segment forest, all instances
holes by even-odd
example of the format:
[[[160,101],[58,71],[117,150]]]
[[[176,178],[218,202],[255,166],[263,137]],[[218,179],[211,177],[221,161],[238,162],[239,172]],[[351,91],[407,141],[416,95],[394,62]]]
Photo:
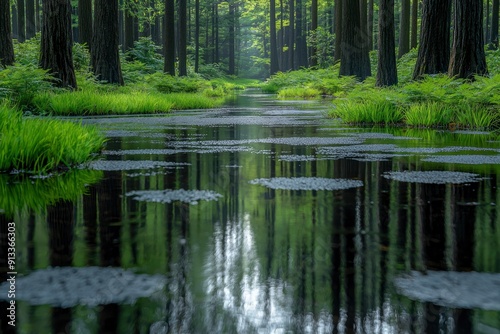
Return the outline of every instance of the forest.
[[[154,113],[221,106],[234,91],[250,87],[257,87],[280,98],[334,98],[329,116],[350,123],[485,129],[495,129],[498,123],[498,92],[500,88],[498,38],[499,0],[401,0],[359,0],[283,0],[277,1],[159,0],[64,0],[0,0],[0,97],[2,101],[2,119],[20,118],[18,113],[48,115],[80,115]],[[0,171],[23,167],[8,162],[1,162]],[[102,139],[96,139],[96,145],[90,151],[99,149]],[[2,129],[8,121],[2,121]]]

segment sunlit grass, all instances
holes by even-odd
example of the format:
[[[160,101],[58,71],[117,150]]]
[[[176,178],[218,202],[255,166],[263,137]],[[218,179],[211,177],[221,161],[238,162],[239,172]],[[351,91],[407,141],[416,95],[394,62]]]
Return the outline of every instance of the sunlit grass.
[[[406,124],[412,126],[435,127],[444,126],[448,126],[452,122],[453,118],[453,111],[451,107],[440,103],[432,102],[430,103],[414,104],[409,107],[404,116]]]
[[[499,117],[498,113],[488,109],[476,106],[466,105],[459,105],[457,109],[455,116],[455,122],[459,128],[483,129],[487,129],[495,127],[498,127],[498,119]]]
[[[20,170],[39,173],[49,171],[61,167],[71,167],[86,161],[95,153],[99,152],[103,146],[105,139],[95,127],[85,127],[71,122],[54,119],[23,118],[20,112],[4,104],[0,106],[0,172]]]
[[[343,122],[351,124],[383,124],[387,125],[392,124],[397,124],[401,122],[403,118],[403,114],[400,109],[388,101],[362,102],[346,101],[337,104],[335,108],[329,112],[330,117],[340,118]]]
[[[284,99],[289,98],[298,98],[309,99],[316,98],[321,96],[321,92],[317,89],[308,87],[295,87],[291,88],[285,88],[279,91],[278,96],[278,98]]]

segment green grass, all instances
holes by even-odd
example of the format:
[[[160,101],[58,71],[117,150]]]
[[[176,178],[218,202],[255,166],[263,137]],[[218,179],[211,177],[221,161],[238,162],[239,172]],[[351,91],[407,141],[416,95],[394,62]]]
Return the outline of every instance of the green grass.
[[[345,101],[338,104],[335,108],[330,111],[330,117],[340,118],[343,122],[351,124],[381,124],[388,125],[401,123],[403,118],[403,114],[400,109],[390,102],[388,101],[362,102]]]
[[[452,123],[453,117],[453,111],[451,107],[441,103],[431,102],[429,103],[414,104],[409,107],[404,116],[406,124],[412,126],[435,127],[440,127],[447,126]]]
[[[3,104],[0,108],[0,172],[6,172],[14,170],[20,170],[28,172],[43,173],[62,167],[68,168],[89,160],[93,154],[99,152],[103,146],[105,140],[95,127],[85,127],[71,122],[54,119],[27,118],[21,116],[21,112]]]
[[[482,108],[479,106],[473,106],[465,104],[458,106],[455,116],[455,122],[459,128],[483,129],[487,129],[494,128],[498,127],[499,116],[498,113],[486,108]]]
[[[279,91],[278,96],[278,98],[284,99],[289,98],[299,98],[308,99],[320,97],[322,95],[320,91],[318,89],[306,87],[302,88],[303,87],[294,87],[290,88],[285,88]]]

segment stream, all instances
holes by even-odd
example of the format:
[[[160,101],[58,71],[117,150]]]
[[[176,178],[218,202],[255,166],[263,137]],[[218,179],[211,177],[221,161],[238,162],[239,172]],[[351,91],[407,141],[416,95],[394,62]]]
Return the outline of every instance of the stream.
[[[392,128],[350,127],[325,117],[328,101],[281,101],[255,90],[246,90],[217,110],[176,112],[169,115],[93,117],[84,118],[83,123],[98,126],[109,138],[104,152],[98,159],[62,175],[32,178],[21,175],[0,175],[0,333],[154,333],[500,333],[500,140],[489,132]],[[16,225],[16,328],[8,324],[8,252],[7,234],[11,225]]]

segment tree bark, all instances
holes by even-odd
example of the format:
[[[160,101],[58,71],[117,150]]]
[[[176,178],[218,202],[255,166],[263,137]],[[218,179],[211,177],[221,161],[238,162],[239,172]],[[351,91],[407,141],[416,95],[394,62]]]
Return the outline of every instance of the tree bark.
[[[10,12],[10,0],[0,0],[0,64],[5,67],[13,64],[15,60],[12,39],[11,25]]]
[[[413,49],[417,47],[418,31],[418,16],[419,0],[412,0],[411,21],[411,31],[410,44],[410,48]]]
[[[175,14],[175,5],[174,0],[165,0],[165,9],[164,32],[164,51],[165,55],[164,72],[169,74],[175,77],[175,24],[174,20]]]
[[[454,31],[453,45],[451,55],[449,69],[449,76],[466,79],[473,79],[475,75],[486,75],[488,74],[484,48],[483,25],[483,5],[482,0],[455,0]]]
[[[228,74],[233,76],[236,72],[235,63],[235,37],[236,5],[232,0],[229,4],[229,31],[228,42],[229,46]]]
[[[26,18],[25,13],[25,1],[23,0],[17,0],[17,19],[18,27],[17,31],[18,33],[18,40],[19,42],[23,42],[26,40],[25,19]]]
[[[350,2],[345,2],[343,8],[342,36],[341,51],[341,55],[340,76],[355,76],[361,81],[371,75],[370,62],[367,46],[368,42],[366,35],[361,29],[360,14],[360,7],[358,1],[354,1]]]
[[[334,58],[335,63],[341,59],[342,48],[341,50],[342,42],[342,30],[343,12],[343,8],[344,0],[335,0],[335,37]]]
[[[374,10],[374,0],[369,0],[368,5],[367,24],[367,30],[369,41],[368,49],[371,51],[374,47],[373,38],[373,30]]]
[[[427,74],[447,73],[450,57],[450,49],[449,45],[450,37],[450,22],[451,0],[424,0],[422,11],[422,19],[420,37],[420,42],[417,60],[413,75],[413,79],[418,79]]]
[[[316,0],[312,0],[311,5],[311,30],[313,33],[317,30],[318,26],[318,1]],[[317,66],[318,64],[318,57],[317,53],[318,51],[315,45],[311,48],[310,66]],[[365,0],[360,0],[363,1],[367,1]]]
[[[94,28],[91,53],[93,72],[99,80],[114,84],[124,85],[121,68],[118,45],[119,41],[118,22],[118,0],[95,0],[94,5]]]
[[[399,45],[398,59],[400,58],[405,54],[409,52],[410,46],[410,0],[402,0],[402,3],[400,19]]]
[[[62,87],[76,89],[77,87],[72,55],[72,43],[73,45],[71,22],[71,12],[72,10],[70,0],[45,0],[42,5],[43,17],[43,21],[41,37],[41,50],[40,67],[47,70],[57,78],[55,85]]]
[[[394,15],[394,0],[380,0],[379,7],[379,21],[378,52],[378,61],[376,82],[376,86],[382,87],[387,86],[396,85],[398,81],[397,76],[395,48]]]
[[[187,76],[187,0],[179,0],[179,48],[178,52],[179,62],[179,76]]]
[[[289,24],[290,30],[289,28],[288,43],[288,60],[289,68],[293,70],[295,69],[294,62],[295,46],[294,48],[295,42],[295,10],[294,6],[295,2],[294,0],[289,0],[289,18],[290,26]]]
[[[86,44],[90,51],[91,48],[92,34],[92,0],[78,0],[78,23],[79,31],[80,43]]]
[[[123,48],[125,52],[126,52],[132,49],[134,45],[134,15],[130,6],[127,6],[124,10],[124,43]]]
[[[35,10],[35,1],[33,0],[26,0],[26,39],[29,39],[34,37],[36,33],[36,29]]]
[[[17,14],[18,16],[17,10],[15,5],[13,5],[11,6],[12,14],[12,38],[18,40],[18,19]]]
[[[308,63],[307,58],[307,45],[305,33],[305,26],[303,18],[304,3],[302,2],[305,0],[296,0],[296,56],[297,68],[303,67],[307,67]]]
[[[272,75],[278,72],[279,68],[278,67],[278,62],[276,32],[276,12],[275,14],[276,7],[275,0],[270,0],[270,74]]]
[[[492,5],[492,17],[491,26],[490,43],[495,47],[493,48],[498,48],[499,43],[498,39],[499,21],[499,0],[493,0]]]
[[[197,74],[199,72],[200,44],[200,2],[199,0],[195,0],[195,66],[194,70]]]

